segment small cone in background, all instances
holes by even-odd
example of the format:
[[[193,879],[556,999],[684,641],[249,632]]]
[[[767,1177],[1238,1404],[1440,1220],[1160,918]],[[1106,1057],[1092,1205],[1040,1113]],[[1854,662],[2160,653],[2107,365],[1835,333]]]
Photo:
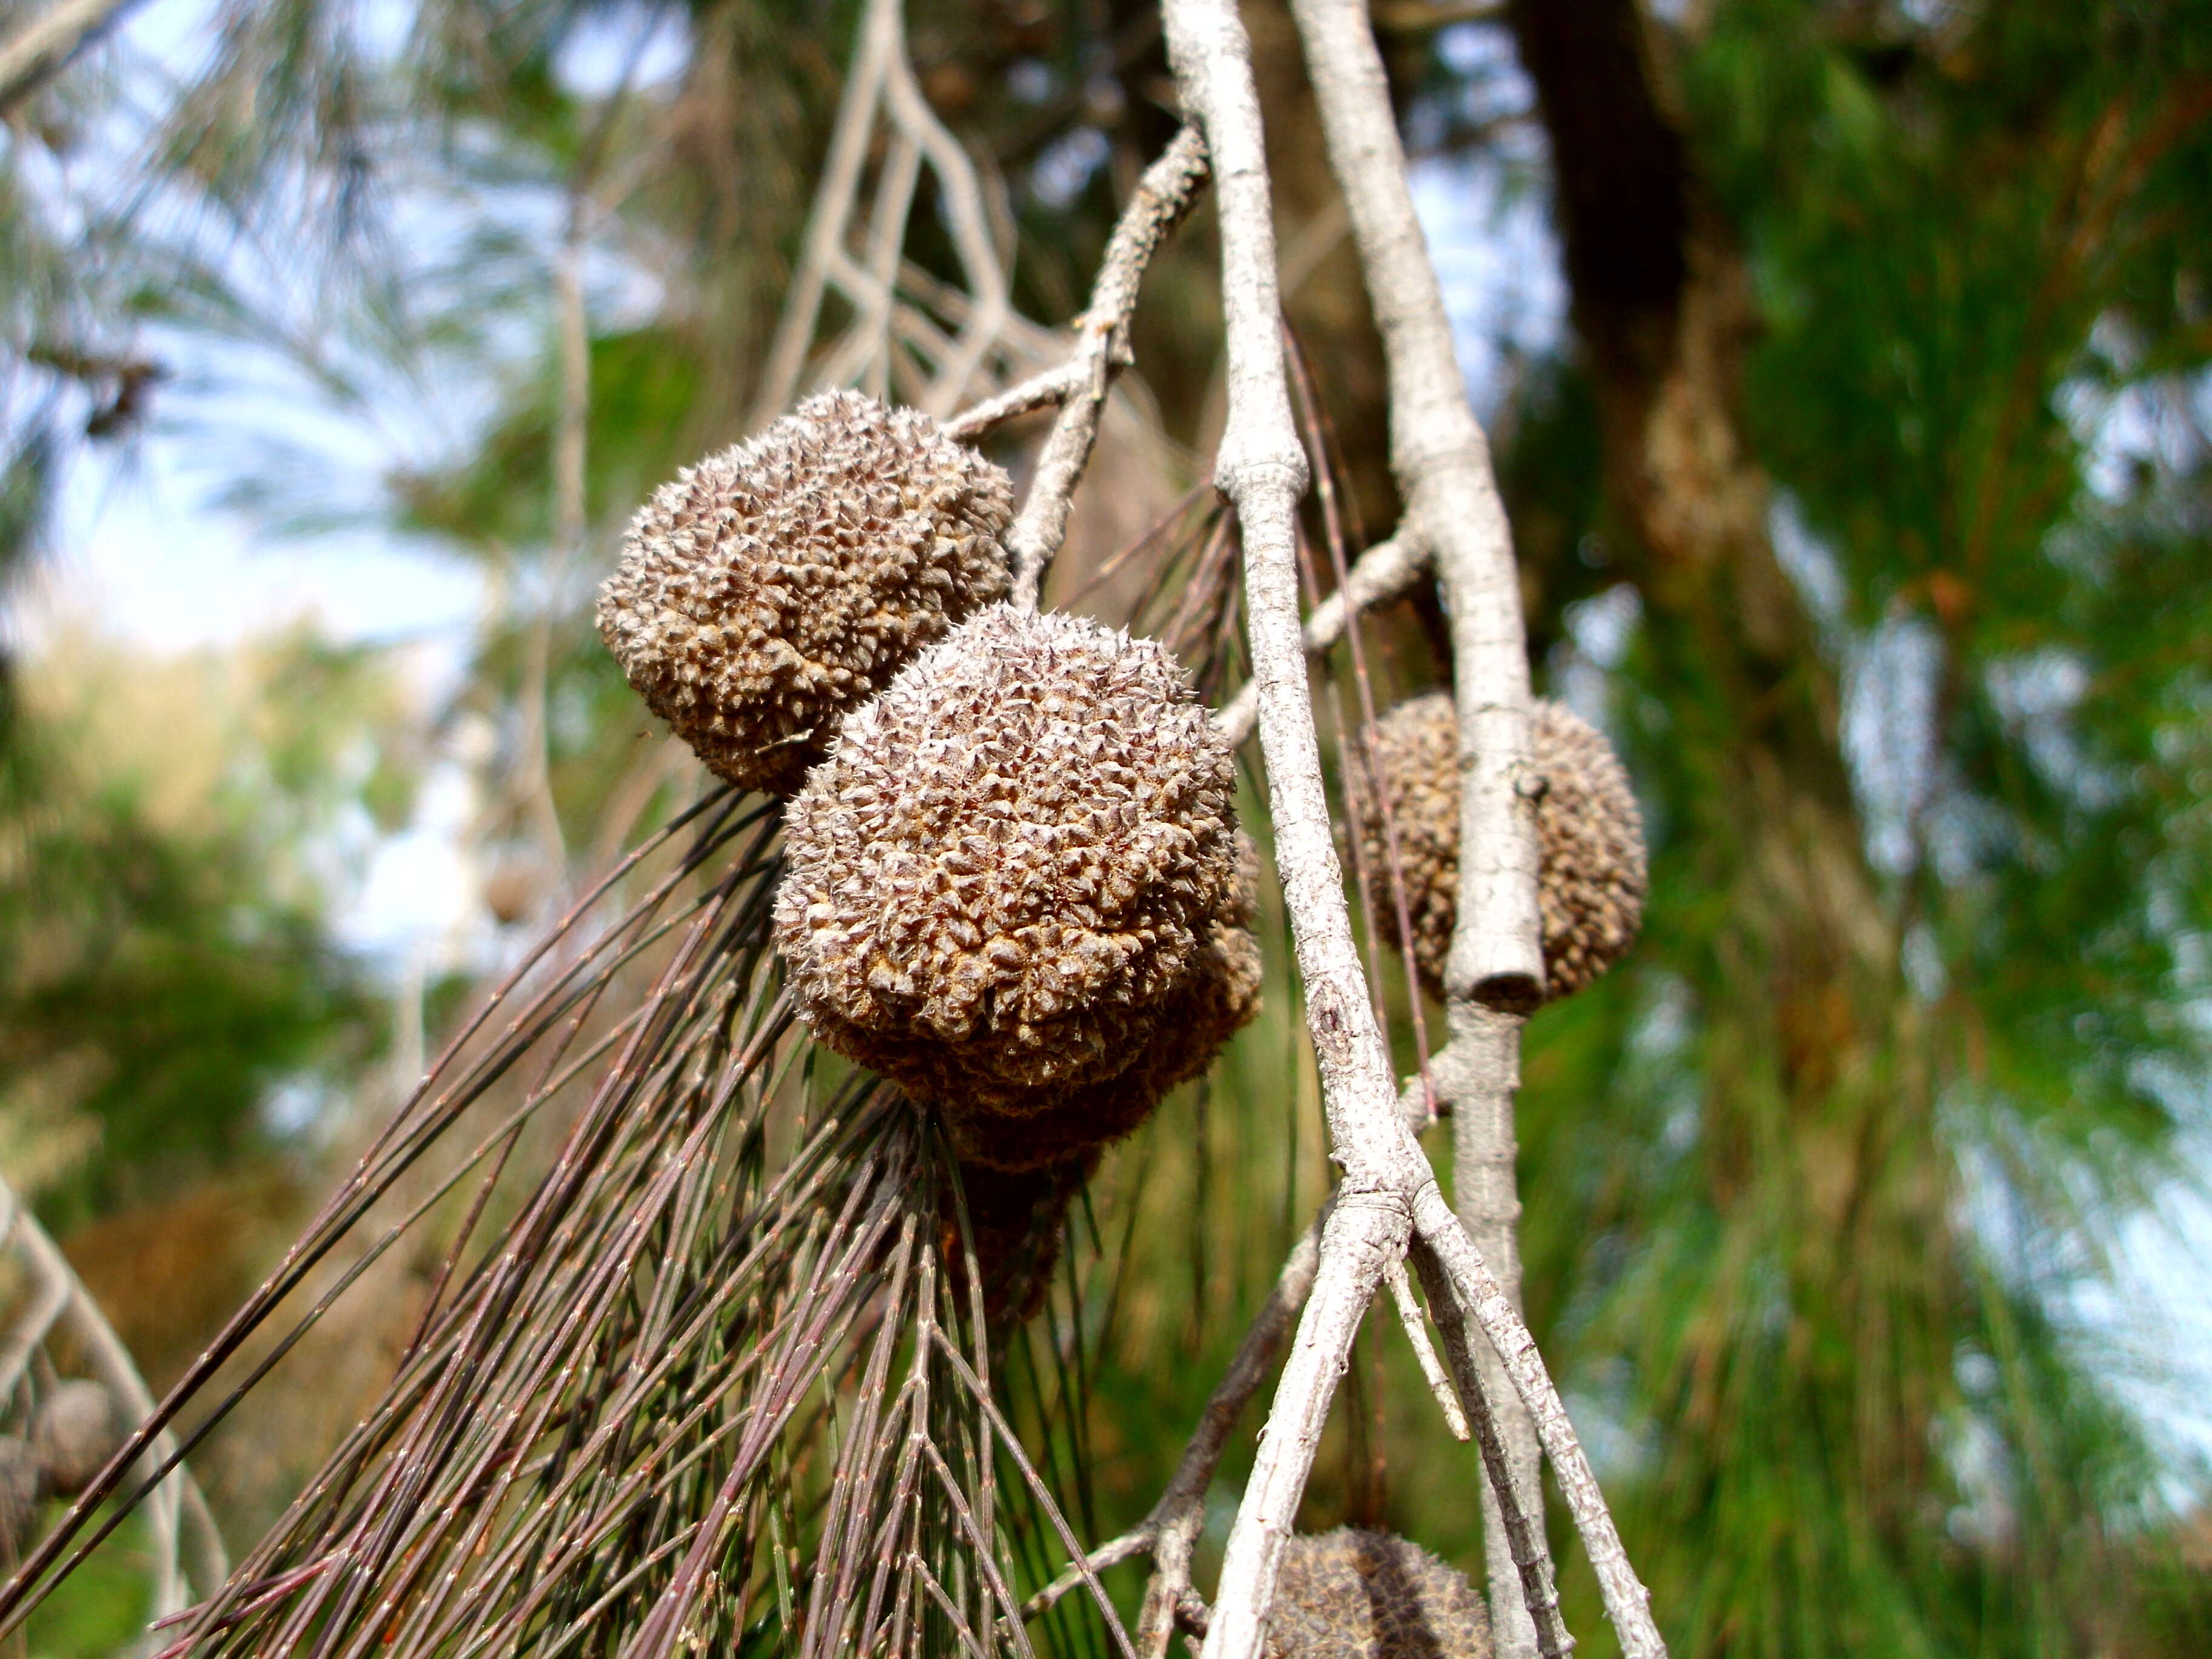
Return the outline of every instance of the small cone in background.
[[[1464,1576],[1408,1540],[1391,1534],[1345,1528],[1323,1534],[1293,1537],[1284,1555],[1265,1646],[1270,1659],[1488,1659],[1493,1650],[1484,1601]]]
[[[95,1381],[78,1379],[63,1382],[40,1402],[29,1424],[29,1441],[52,1492],[72,1498],[87,1487],[125,1442],[128,1432],[109,1390]]]
[[[1627,953],[1640,924],[1648,878],[1641,818],[1627,776],[1607,738],[1561,703],[1539,700],[1530,707],[1532,757],[1542,786],[1535,803],[1540,853],[1539,896],[1548,1000],[1581,989]],[[1363,731],[1362,743],[1373,759],[1390,805],[1413,939],[1413,958],[1424,985],[1440,999],[1456,910],[1460,801],[1456,718],[1448,694],[1434,693],[1405,702]],[[1363,859],[1378,926],[1393,946],[1400,944],[1391,887],[1392,869],[1381,808],[1372,787],[1359,791]]]
[[[499,925],[510,927],[528,920],[537,913],[553,885],[554,877],[547,860],[534,853],[506,852],[493,859],[482,878],[481,893],[486,908]]]
[[[1011,576],[1000,538],[1012,519],[1012,485],[1002,468],[948,438],[927,414],[885,407],[855,392],[833,392],[808,399],[754,441],[708,458],[660,489],[634,519],[620,565],[599,591],[600,632],[635,689],[716,774],[742,787],[787,794],[821,758],[839,720],[961,619],[1007,593]]]
[[[28,1540],[43,1488],[43,1470],[36,1453],[24,1439],[12,1435],[0,1435],[0,1559],[11,1566],[21,1556]]]
[[[1256,1006],[1256,951],[1247,950],[1251,896],[1240,874],[1231,757],[1171,657],[1159,646],[1079,618],[994,607],[965,623],[846,720],[831,756],[792,801],[786,821],[787,873],[776,902],[776,936],[799,1010],[819,1040],[945,1110],[969,1158],[1023,1170],[1061,1163],[1135,1125],[1173,1083],[1196,1073]],[[1034,1119],[1037,1143],[1007,1157],[994,1138]]]

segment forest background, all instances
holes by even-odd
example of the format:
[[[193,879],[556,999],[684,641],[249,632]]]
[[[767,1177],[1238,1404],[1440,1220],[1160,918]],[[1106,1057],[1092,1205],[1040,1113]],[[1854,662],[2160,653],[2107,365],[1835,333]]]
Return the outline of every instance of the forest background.
[[[2183,1655],[2212,1642],[2203,1179],[2212,1165],[2212,13],[2191,1],[1475,5],[1376,0],[1405,132],[1513,519],[1538,684],[1604,726],[1631,763],[1653,849],[1651,907],[1630,962],[1530,1026],[1520,1116],[1527,1301],[1680,1654]],[[590,597],[637,501],[675,468],[750,430],[854,24],[850,4],[153,0],[8,110],[0,173],[0,1169],[59,1236],[158,1386],[240,1299],[459,1013],[590,872],[697,781],[635,702],[588,624]],[[1095,1364],[1061,1474],[1096,1537],[1140,1514],[1324,1178],[1316,1091],[1285,985],[1265,1019],[1101,1172],[1070,1254]],[[1074,313],[1118,203],[1175,126],[1156,13],[1121,0],[914,0],[908,29],[923,89],[988,180],[1019,309],[1054,325]],[[1251,0],[1291,308],[1365,525],[1392,522],[1378,355],[1286,10]],[[1142,420],[1108,442],[1055,583],[1062,603],[1197,483],[1220,410],[1209,222],[1203,212],[1156,265],[1137,324]],[[1370,1332],[1307,1504],[1307,1522],[1383,1522],[1473,1568],[1480,1524],[1402,1352]],[[234,1544],[262,1525],[384,1376],[404,1313],[364,1310],[321,1357],[326,1388],[256,1407],[200,1464]],[[1385,700],[1436,682],[1435,605],[1417,597],[1381,617],[1374,665]],[[125,1592],[58,1604],[33,1650],[107,1652],[130,1615]],[[1603,1653],[1593,1584],[1561,1532],[1570,1620]],[[950,252],[926,200],[908,234],[924,267]]]

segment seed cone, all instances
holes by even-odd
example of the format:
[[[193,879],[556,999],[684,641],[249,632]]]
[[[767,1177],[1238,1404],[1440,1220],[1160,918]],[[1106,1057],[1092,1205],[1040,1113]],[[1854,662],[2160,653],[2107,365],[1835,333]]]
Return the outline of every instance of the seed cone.
[[[832,753],[789,805],[785,828],[787,872],[776,903],[776,935],[799,1011],[821,1040],[959,1121],[1038,1116],[1115,1082],[1152,1088],[1200,1065],[1187,1032],[1163,1032],[1163,1022],[1218,1006],[1217,1024],[1251,1002],[1237,988],[1246,958],[1223,933],[1240,929],[1249,911],[1238,879],[1231,757],[1165,649],[1088,621],[994,607],[971,618],[845,720]]]
[[[808,399],[754,441],[710,457],[660,489],[632,521],[621,563],[599,591],[600,632],[634,687],[714,773],[744,787],[787,793],[822,757],[839,720],[958,621],[1006,593],[1011,578],[1000,537],[1012,520],[1012,483],[1003,469],[947,438],[925,413],[887,409],[858,392],[834,392]]]
[[[1293,1537],[1284,1556],[1266,1644],[1271,1659],[1489,1659],[1492,1646],[1485,1605],[1464,1576],[1402,1537],[1346,1528],[1325,1534]]]
[[[1042,1110],[1008,1112],[955,1107],[947,1121],[964,1160],[1003,1171],[1036,1170],[1094,1153],[1137,1128],[1172,1088],[1205,1072],[1231,1037],[1257,1014],[1261,1005],[1262,957],[1249,927],[1257,902],[1257,862],[1249,839],[1239,831],[1237,884],[1232,905],[1218,923],[1140,1054],[1121,1073],[1104,1082],[1075,1089]]]
[[[40,1405],[30,1423],[29,1440],[52,1490],[58,1495],[73,1498],[85,1489],[123,1443],[127,1433],[109,1391],[94,1381],[78,1379],[62,1382]]]
[[[1543,787],[1535,804],[1540,848],[1539,896],[1548,999],[1564,997],[1583,988],[1625,955],[1635,939],[1648,889],[1641,817],[1625,770],[1605,737],[1561,703],[1538,700],[1530,708],[1533,760]],[[1459,805],[1456,718],[1449,696],[1436,692],[1401,705],[1362,732],[1390,803],[1412,929],[1415,964],[1425,988],[1440,998],[1456,908]],[[1394,945],[1398,942],[1391,887],[1391,868],[1379,801],[1365,788],[1360,802],[1363,857],[1379,925]]]

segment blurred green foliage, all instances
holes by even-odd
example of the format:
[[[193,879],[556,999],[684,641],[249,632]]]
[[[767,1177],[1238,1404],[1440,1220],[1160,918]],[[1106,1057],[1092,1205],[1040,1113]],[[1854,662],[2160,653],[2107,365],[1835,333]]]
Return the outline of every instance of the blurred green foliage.
[[[411,791],[403,700],[375,653],[334,647],[304,631],[234,653],[145,664],[128,647],[83,635],[52,642],[20,699],[0,767],[0,1083],[14,1178],[28,1182],[51,1220],[64,1228],[119,1206],[164,1198],[282,1142],[268,1111],[279,1088],[329,1094],[347,1088],[380,1041],[376,995],[329,935],[349,839],[359,851],[368,823],[404,820]]]

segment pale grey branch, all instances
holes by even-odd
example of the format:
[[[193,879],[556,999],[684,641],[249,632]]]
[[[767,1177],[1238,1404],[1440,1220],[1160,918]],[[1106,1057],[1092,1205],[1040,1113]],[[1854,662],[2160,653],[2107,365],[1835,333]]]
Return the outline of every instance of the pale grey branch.
[[[1666,1649],[1650,1613],[1648,1592],[1632,1568],[1600,1487],[1531,1334],[1440,1193],[1431,1186],[1415,1199],[1415,1229],[1419,1240],[1434,1254],[1453,1294],[1480,1326],[1534,1421],[1536,1430],[1600,1585],[1604,1604],[1626,1659],[1665,1659]],[[1432,1294],[1431,1305],[1441,1315],[1446,1299]]]
[[[855,307],[856,321],[822,368],[822,378],[835,385],[859,376],[879,392],[889,390],[904,227],[925,161],[938,179],[941,204],[965,282],[964,317],[916,401],[942,415],[962,398],[1016,325],[1004,264],[994,243],[989,208],[974,163],[922,95],[907,52],[902,0],[868,0],[802,248],[753,407],[756,425],[782,411],[800,389],[826,294],[834,287]],[[850,247],[878,115],[890,129],[860,258]]]
[[[1392,464],[1407,508],[1401,535],[1418,534],[1432,548],[1449,618],[1462,782],[1458,913],[1446,975],[1449,1044],[1429,1068],[1438,1100],[1454,1116],[1455,1198],[1461,1220],[1517,1306],[1519,1282],[1512,1112],[1522,1019],[1540,997],[1543,981],[1534,817],[1530,810],[1526,644],[1509,527],[1492,476],[1486,440],[1468,402],[1442,295],[1412,198],[1383,67],[1362,0],[1292,0],[1332,162],[1348,210],[1388,366]],[[1506,1540],[1497,1493],[1485,1493],[1491,1602],[1500,1659],[1529,1659],[1540,1644],[1516,1590],[1522,1573]],[[1536,1434],[1491,1356],[1477,1355],[1498,1416],[1507,1470],[1525,1510],[1541,1515]]]
[[[1418,1240],[1412,1252],[1442,1339],[1459,1395],[1473,1420],[1487,1478],[1486,1516],[1492,1536],[1502,1540],[1516,1573],[1517,1594],[1497,1598],[1521,1609],[1533,1648],[1544,1659],[1561,1659],[1576,1646],[1559,1609],[1553,1564],[1542,1534],[1540,1513],[1522,1501],[1519,1484],[1507,1478],[1508,1452],[1497,1408],[1512,1395],[1492,1382],[1481,1362],[1496,1358],[1488,1341],[1475,1330],[1435,1252]]]
[[[154,1413],[154,1401],[131,1355],[57,1245],[4,1181],[0,1178],[0,1243],[10,1247],[40,1292],[61,1297],[66,1318],[92,1370],[128,1415],[142,1420]],[[191,1580],[210,1594],[229,1575],[226,1553],[204,1498],[188,1470],[179,1464],[161,1482],[147,1501],[147,1512],[153,1545],[155,1582],[149,1617],[158,1620],[185,1607]],[[174,1455],[177,1443],[165,1429],[147,1450],[155,1466]],[[188,1542],[194,1559],[189,1578],[180,1563],[180,1544]]]
[[[1402,1328],[1415,1352],[1416,1359],[1455,1438],[1463,1443],[1470,1439],[1470,1428],[1461,1402],[1430,1341],[1425,1318],[1413,1296],[1405,1266],[1401,1261],[1390,1266],[1386,1278]]]

